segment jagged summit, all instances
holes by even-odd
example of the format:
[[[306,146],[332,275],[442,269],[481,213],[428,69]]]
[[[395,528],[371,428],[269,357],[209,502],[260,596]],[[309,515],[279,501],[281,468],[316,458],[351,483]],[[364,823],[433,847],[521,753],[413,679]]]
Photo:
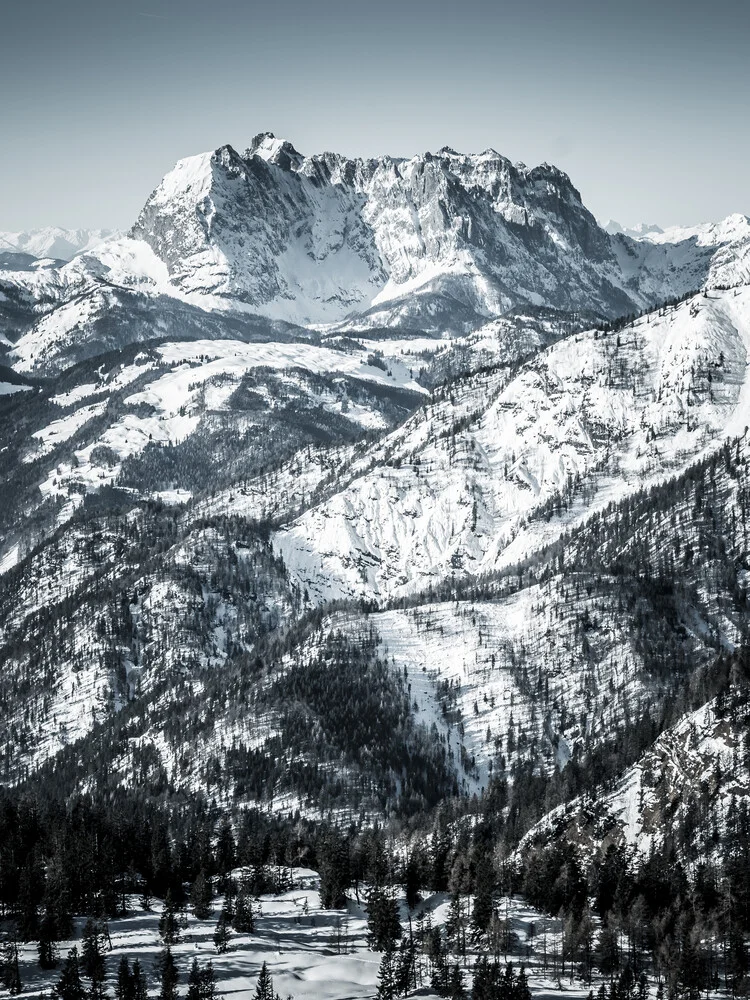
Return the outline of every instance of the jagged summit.
[[[261,314],[305,324],[339,322],[467,331],[522,304],[592,312],[607,316],[630,312],[700,287],[711,267],[712,250],[705,242],[697,241],[694,254],[675,269],[667,243],[657,247],[606,233],[596,222],[567,174],[547,162],[531,168],[512,162],[490,147],[480,153],[460,153],[449,147],[407,158],[351,158],[331,152],[303,156],[289,141],[263,131],[241,155],[229,145],[179,162],[150,197],[130,235],[145,242],[167,267],[172,285],[183,294],[212,295],[246,304]]]
[[[608,233],[588,211],[568,174],[551,164],[516,165],[493,149],[464,154],[449,147],[408,157],[352,158],[330,151],[304,156],[290,141],[262,131],[242,153],[230,145],[179,160],[147,200],[128,237],[105,240],[64,266],[15,272],[2,287],[7,302],[43,302],[43,308],[27,315],[7,306],[16,361],[27,371],[56,366],[55,357],[74,340],[85,354],[99,339],[92,329],[99,322],[118,343],[123,337],[105,319],[112,295],[132,294],[186,303],[203,311],[358,332],[387,328],[416,333],[466,335],[520,309],[546,309],[585,315],[592,321],[632,314],[699,289],[735,286],[750,281],[750,221],[740,214],[713,225],[643,234],[637,240],[622,232]]]
[[[641,222],[631,227],[624,226],[616,220],[612,219],[608,219],[600,224],[609,233],[613,235],[623,234],[633,239],[642,239],[652,234],[661,234],[665,231],[657,225]]]
[[[267,161],[288,170],[298,168],[302,162],[304,158],[289,141],[277,138],[272,131],[256,134],[248,148],[243,154],[243,158],[247,159],[252,156],[258,156]]]

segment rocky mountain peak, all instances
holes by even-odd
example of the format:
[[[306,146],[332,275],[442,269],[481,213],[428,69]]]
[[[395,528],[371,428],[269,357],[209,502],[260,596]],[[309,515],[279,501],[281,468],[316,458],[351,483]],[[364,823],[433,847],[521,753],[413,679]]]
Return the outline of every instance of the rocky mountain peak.
[[[256,156],[285,170],[295,170],[299,168],[305,158],[295,148],[291,142],[278,138],[271,132],[263,132],[256,135],[243,155],[244,160]]]

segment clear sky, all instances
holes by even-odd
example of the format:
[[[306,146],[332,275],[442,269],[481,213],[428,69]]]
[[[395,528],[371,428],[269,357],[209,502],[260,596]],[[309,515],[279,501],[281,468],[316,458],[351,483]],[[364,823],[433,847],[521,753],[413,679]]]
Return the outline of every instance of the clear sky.
[[[329,149],[352,155],[407,155],[447,145],[467,152],[491,147],[530,165],[546,160],[566,169],[597,217],[665,225],[713,220],[734,212],[750,213],[750,2],[722,0],[454,0],[449,4],[417,0],[270,0],[17,0],[4,5],[0,33],[0,230],[50,225],[127,228],[162,175],[178,158],[229,143],[242,150],[257,131],[274,131],[308,153]]]

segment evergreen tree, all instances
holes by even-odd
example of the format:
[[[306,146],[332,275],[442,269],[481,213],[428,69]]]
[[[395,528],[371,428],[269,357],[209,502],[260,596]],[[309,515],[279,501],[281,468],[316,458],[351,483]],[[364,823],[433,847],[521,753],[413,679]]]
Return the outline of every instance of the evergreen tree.
[[[159,920],[159,933],[164,943],[168,947],[180,940],[180,931],[171,891],[168,891],[166,896],[162,913]]]
[[[60,979],[54,988],[60,1000],[85,1000],[86,993],[81,980],[80,971],[80,963],[77,947],[72,947],[62,967]]]
[[[488,854],[483,853],[477,863],[476,874],[475,896],[472,913],[472,925],[477,932],[482,934],[487,931],[493,911],[494,869],[491,858]]]
[[[349,853],[347,843],[336,831],[331,831],[320,844],[318,851],[319,857],[320,887],[321,905],[327,909],[340,909],[346,905],[346,891],[351,881]]]
[[[394,954],[391,947],[385,950],[381,961],[378,974],[378,984],[376,996],[377,1000],[393,1000],[397,995],[396,974],[394,966]]]
[[[410,852],[405,864],[403,878],[406,902],[410,910],[414,909],[421,899],[420,892],[422,884],[422,869],[421,858],[418,850],[415,849]]]
[[[235,909],[233,921],[233,928],[239,933],[252,934],[255,930],[255,919],[253,907],[251,899],[243,887],[239,892],[235,904]]]
[[[432,964],[431,987],[439,996],[446,997],[450,995],[450,972],[446,955],[441,946],[432,952]],[[434,928],[437,933],[436,939],[439,943],[441,940],[439,928]]]
[[[206,872],[202,869],[196,878],[191,889],[190,900],[195,917],[200,920],[206,920],[211,914],[211,904],[213,896],[210,878],[206,874]]]
[[[253,996],[253,1000],[275,1000],[273,988],[273,983],[272,978],[267,968],[265,960],[262,965],[255,991]]]
[[[188,987],[186,996],[186,1000],[202,1000],[202,989],[201,991],[202,981],[201,970],[197,958],[193,958],[188,978]]]
[[[2,983],[12,996],[22,992],[22,981],[21,983],[18,955],[18,948],[16,940],[13,939],[6,942],[3,951],[2,961],[0,964],[0,983]]]
[[[160,983],[159,1000],[176,1000],[178,995],[177,986],[179,979],[178,971],[169,945],[167,945],[160,956],[158,963],[158,971]]]
[[[398,906],[394,898],[381,887],[375,887],[371,892],[367,900],[368,912],[368,943],[370,948],[375,951],[384,951],[393,950],[395,943],[402,937],[402,930],[399,918]]]
[[[216,990],[215,988],[216,980],[212,961],[209,959],[200,974],[200,1000],[215,1000]]]
[[[224,954],[227,950],[231,933],[229,920],[226,911],[222,909],[217,922],[213,937],[214,944],[219,954]]]
[[[38,917],[38,904],[41,893],[41,887],[43,883],[43,877],[38,865],[31,856],[20,873],[16,906],[18,916],[17,923],[17,934],[21,941],[31,941],[37,939],[39,926]]]
[[[235,865],[236,859],[236,847],[233,833],[231,823],[228,817],[224,817],[220,825],[217,837],[216,852],[216,869],[220,874],[225,875],[231,872]]]
[[[142,969],[140,962],[137,958],[133,963],[132,974],[132,980],[133,1000],[148,1000],[148,985],[145,974]]]
[[[465,1000],[466,996],[466,991],[463,979],[463,975],[460,967],[457,963],[451,967],[449,986],[449,997],[453,1000]]]
[[[92,918],[88,918],[84,927],[82,944],[81,967],[85,974],[91,981],[91,996],[98,997],[101,993],[105,975],[105,966],[103,946],[104,938],[101,925]]]
[[[134,992],[134,981],[133,976],[127,956],[122,956],[118,966],[116,986],[115,987],[115,996],[116,1000],[135,1000]]]
[[[39,936],[38,947],[39,965],[45,971],[56,967],[58,958],[58,950],[56,940],[56,930],[54,918],[49,910],[45,909],[39,924]]]
[[[413,937],[402,939],[397,961],[395,963],[395,981],[397,992],[404,996],[416,987],[416,949]]]

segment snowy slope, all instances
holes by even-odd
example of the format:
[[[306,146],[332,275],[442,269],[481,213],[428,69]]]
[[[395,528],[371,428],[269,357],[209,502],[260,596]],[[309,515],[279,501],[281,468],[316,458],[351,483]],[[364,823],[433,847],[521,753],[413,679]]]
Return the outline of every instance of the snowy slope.
[[[512,564],[569,525],[628,492],[680,470],[728,436],[741,434],[750,422],[750,399],[746,371],[750,332],[750,294],[745,289],[699,296],[645,317],[615,334],[591,331],[562,340],[523,366],[513,378],[504,370],[471,377],[422,410],[362,458],[349,475],[350,484],[275,535],[275,544],[295,576],[319,599],[366,596],[378,598],[411,593],[449,575],[476,574]],[[533,518],[566,492],[574,494],[563,521]]]
[[[6,470],[9,495],[27,516],[45,504],[48,511],[48,531],[65,521],[83,504],[85,496],[117,483],[125,462],[137,460],[147,448],[156,463],[155,448],[178,445],[201,439],[202,480],[234,488],[231,461],[238,480],[255,452],[264,467],[274,465],[306,442],[334,444],[390,429],[427,397],[427,390],[416,382],[405,343],[362,345],[357,343],[257,342],[222,339],[165,342],[83,364],[34,395],[27,408],[17,410],[13,438],[19,465]],[[138,478],[138,493],[189,500],[195,483],[179,481],[179,470],[159,484],[146,470]],[[6,571],[18,556],[15,533],[0,539],[0,565]],[[274,426],[288,426],[284,443],[271,444]],[[180,465],[189,473],[198,459],[193,451]],[[18,493],[14,477],[22,481],[26,494]],[[215,462],[217,478],[206,472]],[[328,459],[329,471],[337,471]]]
[[[613,790],[597,796],[589,794],[553,811],[526,836],[525,841],[563,836],[581,846],[587,853],[605,851],[610,844],[624,845],[647,857],[651,850],[662,847],[666,839],[676,836],[681,824],[700,817],[696,831],[687,846],[691,853],[709,857],[717,845],[711,842],[712,832],[723,828],[732,805],[746,797],[750,777],[743,741],[748,719],[746,692],[738,701],[739,708],[729,709],[733,697],[714,699],[683,717],[677,724],[665,731],[634,765],[626,770]]]

